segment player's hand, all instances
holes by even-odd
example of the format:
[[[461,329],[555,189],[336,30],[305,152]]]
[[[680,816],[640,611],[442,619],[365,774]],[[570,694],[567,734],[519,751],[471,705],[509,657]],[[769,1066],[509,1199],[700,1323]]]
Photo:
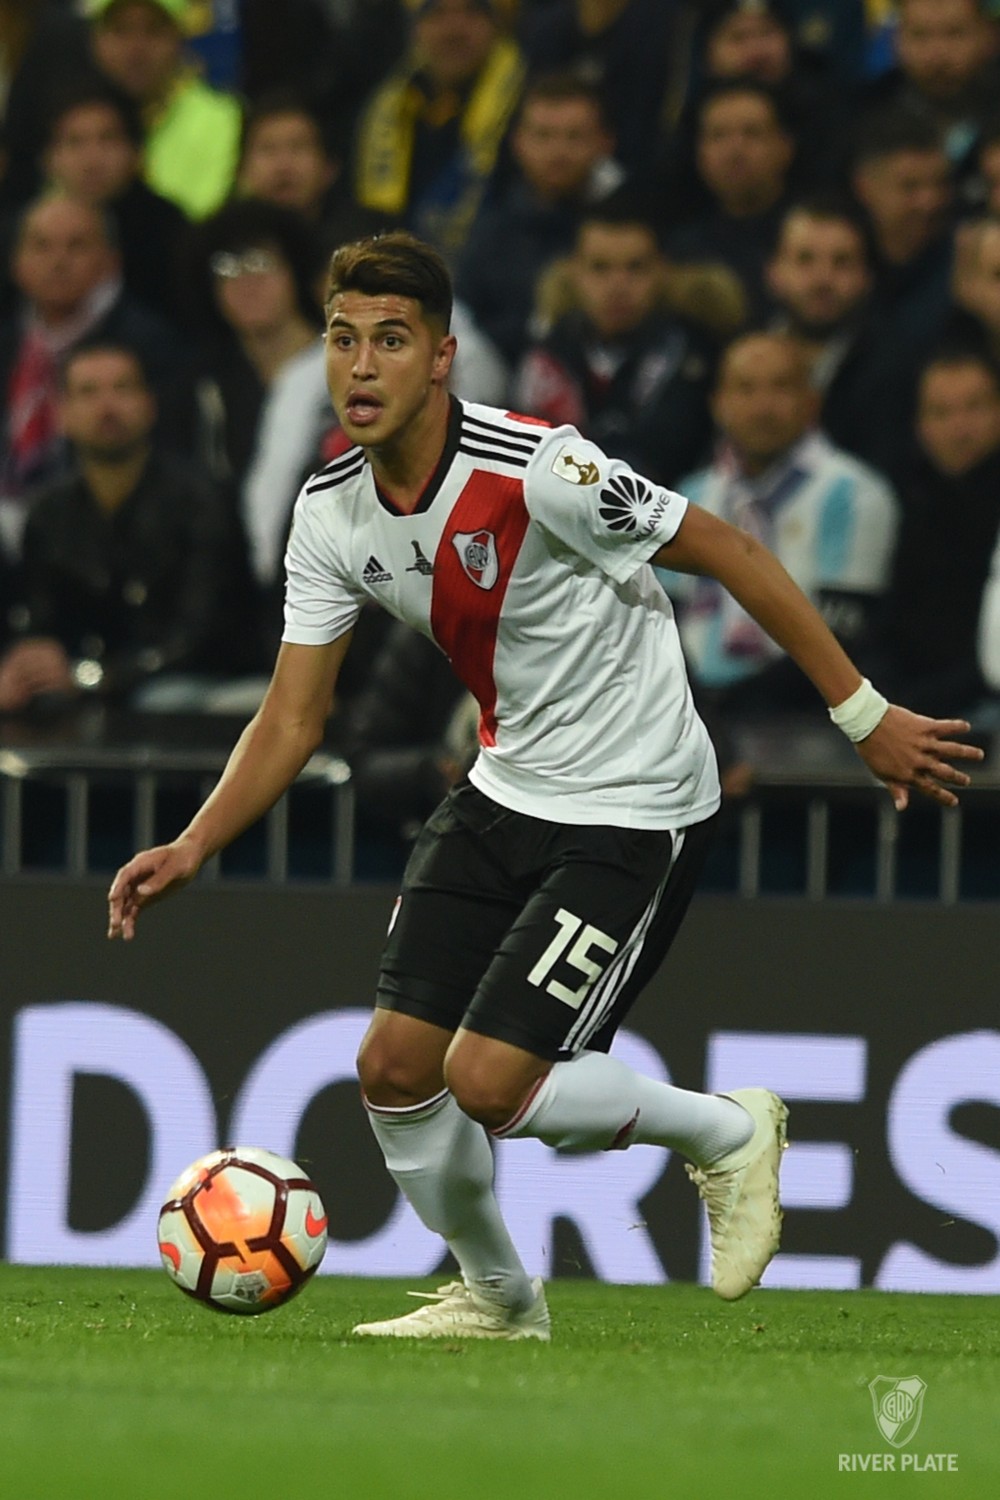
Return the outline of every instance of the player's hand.
[[[203,860],[195,846],[187,840],[179,840],[171,844],[140,852],[118,871],[109,890],[109,939],[121,938],[128,942],[134,937],[136,922],[141,911],[146,907],[188,884],[197,874]]]
[[[910,787],[946,808],[957,805],[956,789],[969,785],[969,774],[951,763],[955,761],[977,762],[983,759],[983,750],[958,738],[970,732],[970,724],[963,720],[939,720],[918,715],[898,705],[891,705],[881,722],[869,736],[854,746],[869,768],[888,787],[898,812],[908,806]]]

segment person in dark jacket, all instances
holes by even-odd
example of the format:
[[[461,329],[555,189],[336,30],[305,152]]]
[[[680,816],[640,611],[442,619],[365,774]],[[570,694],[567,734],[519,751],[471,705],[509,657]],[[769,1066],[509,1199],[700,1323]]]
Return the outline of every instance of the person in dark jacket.
[[[876,468],[887,471],[909,449],[915,396],[915,370],[927,351],[916,342],[893,337],[886,314],[872,307],[875,276],[874,249],[866,218],[850,198],[826,191],[795,200],[783,218],[775,252],[767,268],[768,286],[775,301],[774,330],[794,334],[810,352],[814,384],[823,396],[819,422],[830,440]]]
[[[976,661],[976,638],[981,603],[1000,526],[1000,368],[984,355],[957,349],[934,356],[921,371],[916,424],[917,452],[897,480],[902,519],[881,630],[880,680],[890,683],[893,694],[904,694],[919,713],[954,716],[970,710],[987,691]]]
[[[488,335],[509,363],[515,365],[530,340],[536,286],[547,265],[572,251],[580,219],[590,206],[608,197],[623,182],[624,172],[613,156],[614,140],[607,126],[599,91],[575,75],[555,73],[529,83],[509,144],[516,169],[494,199],[484,206],[473,225],[456,276],[456,289],[482,331]]]
[[[69,354],[63,374],[62,423],[76,454],[76,472],[42,492],[31,509],[23,546],[24,634],[0,660],[0,711],[23,710],[39,697],[69,699],[89,691],[115,701],[136,701],[140,691],[171,673],[223,675],[244,665],[245,621],[232,615],[240,594],[241,561],[235,528],[212,488],[199,472],[153,445],[156,404],[138,357],[127,348],[95,343]],[[187,706],[196,706],[198,684],[192,684]]]
[[[671,272],[663,258],[652,226],[622,199],[591,209],[581,222],[574,256],[567,266],[569,310],[556,318],[548,334],[529,348],[514,379],[514,407],[556,425],[570,423],[607,452],[633,464],[668,485],[700,462],[711,443],[712,425],[708,402],[718,345],[707,328],[670,303]],[[728,286],[735,308],[742,310],[735,279]]]
[[[125,288],[131,295],[172,323],[178,319],[179,253],[188,222],[180,208],[147,185],[141,178],[145,133],[136,104],[109,83],[83,82],[60,96],[55,105],[43,159],[44,175],[50,186],[108,213],[114,226]]]
[[[21,218],[12,258],[12,275],[20,295],[19,303],[0,323],[0,401],[4,407],[0,431],[0,544],[15,561],[27,512],[27,493],[65,470],[66,455],[58,420],[59,369],[70,351],[86,340],[100,339],[134,348],[144,361],[158,404],[158,437],[179,449],[191,442],[194,420],[186,353],[170,325],[125,292],[112,226],[102,210],[55,192],[36,201]]]

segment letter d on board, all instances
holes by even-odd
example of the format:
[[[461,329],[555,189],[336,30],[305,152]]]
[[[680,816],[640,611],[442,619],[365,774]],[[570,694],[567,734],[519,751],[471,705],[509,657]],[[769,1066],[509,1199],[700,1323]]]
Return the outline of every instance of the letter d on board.
[[[156,1215],[167,1189],[186,1164],[216,1146],[216,1114],[204,1073],[190,1049],[162,1023],[130,1010],[97,1003],[67,1002],[29,1007],[19,1012],[14,1022],[7,1259],[18,1264],[158,1265],[155,1231]],[[79,1232],[68,1225],[74,1078],[80,1073],[112,1077],[135,1092],[149,1119],[151,1150],[147,1178],[138,1201],[115,1226],[96,1232]],[[107,1171],[114,1172],[114,1156],[110,1156]]]

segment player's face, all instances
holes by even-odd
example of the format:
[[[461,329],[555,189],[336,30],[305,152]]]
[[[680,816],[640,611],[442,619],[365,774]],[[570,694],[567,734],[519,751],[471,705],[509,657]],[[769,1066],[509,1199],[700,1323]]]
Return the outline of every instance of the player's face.
[[[424,317],[420,304],[413,298],[390,293],[371,295],[348,290],[337,294],[329,303],[326,339],[328,383],[332,402],[346,435],[358,445],[376,447],[396,442],[418,421],[437,391],[446,384],[457,341]]]
[[[315,125],[309,118],[295,113],[267,117],[254,126],[246,146],[240,171],[240,188],[247,195],[301,212],[309,212],[317,208],[335,176],[335,168],[324,150]]]
[[[777,84],[788,76],[792,68],[791,44],[788,34],[773,16],[766,13],[735,12],[717,26],[710,38],[706,53],[707,70],[712,77],[752,77],[768,84]]]
[[[937,467],[947,475],[962,475],[1000,447],[1000,389],[991,373],[976,360],[966,363],[934,366],[926,372],[921,383],[918,410],[918,434],[922,445]]]
[[[180,65],[183,44],[180,32],[170,17],[157,5],[146,0],[120,0],[106,12],[95,27],[93,37],[94,52],[101,70],[133,98],[143,102],[159,99],[168,88]]]
[[[805,213],[793,213],[785,222],[769,274],[772,288],[791,313],[800,331],[808,336],[824,337],[831,333],[863,303],[870,289],[871,277],[861,236],[850,223],[842,220],[815,218]]]
[[[581,308],[602,338],[611,339],[632,333],[654,309],[662,285],[663,265],[654,236],[642,226],[619,226],[592,224],[582,230],[573,264],[573,278]]]
[[[997,49],[996,23],[982,13],[976,0],[907,0],[900,8],[897,49],[901,67],[907,76],[929,97],[936,100],[946,100],[958,94],[986,65]]]
[[[583,189],[595,165],[612,149],[612,139],[603,126],[597,108],[586,98],[560,100],[536,99],[527,104],[513,137],[514,154],[528,182],[545,196],[557,199],[574,195]]]
[[[148,441],[155,419],[155,405],[135,361],[125,353],[111,350],[96,350],[77,358],[68,369],[62,404],[62,420],[65,433],[86,456],[111,461],[129,456]]]
[[[98,102],[79,105],[65,113],[59,121],[47,157],[47,168],[54,181],[71,195],[88,203],[101,204],[109,202],[123,192],[138,173],[139,155],[115,109]]]
[[[716,422],[752,471],[758,472],[781,457],[807,430],[816,419],[818,400],[808,378],[808,369],[800,353],[789,341],[763,335],[741,339],[725,356],[712,407]]]

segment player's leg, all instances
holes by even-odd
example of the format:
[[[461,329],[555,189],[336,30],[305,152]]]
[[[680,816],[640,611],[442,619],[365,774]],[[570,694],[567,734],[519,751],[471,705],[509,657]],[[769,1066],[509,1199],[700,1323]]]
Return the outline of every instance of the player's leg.
[[[590,836],[597,859],[558,864],[510,932],[447,1054],[444,1075],[462,1108],[501,1137],[532,1136],[565,1150],[612,1150],[646,1142],[680,1151],[694,1164],[692,1175],[708,1204],[713,1241],[713,1284],[721,1296],[740,1296],[756,1282],[776,1249],[781,1225],[776,1183],[787,1111],[775,1096],[759,1088],[725,1096],[700,1094],[648,1079],[594,1046],[606,1046],[639,990],[662,961],[689,903],[711,830],[698,826],[675,838],[666,869],[655,837],[619,836],[624,857],[616,875],[612,851],[617,830],[575,831],[574,842]]]
[[[549,1338],[548,1315],[540,1285],[529,1279],[503,1222],[493,1191],[493,1154],[487,1131],[461,1110],[443,1082],[443,1057],[468,1002],[516,908],[508,906],[500,890],[485,905],[469,892],[479,883],[464,827],[445,806],[431,820],[411,858],[383,959],[375,1016],[360,1050],[358,1066],[370,1122],[394,1180],[427,1227],[440,1234],[458,1263],[463,1277],[414,1313],[380,1323],[361,1324],[356,1331],[366,1335],[408,1337]]]

